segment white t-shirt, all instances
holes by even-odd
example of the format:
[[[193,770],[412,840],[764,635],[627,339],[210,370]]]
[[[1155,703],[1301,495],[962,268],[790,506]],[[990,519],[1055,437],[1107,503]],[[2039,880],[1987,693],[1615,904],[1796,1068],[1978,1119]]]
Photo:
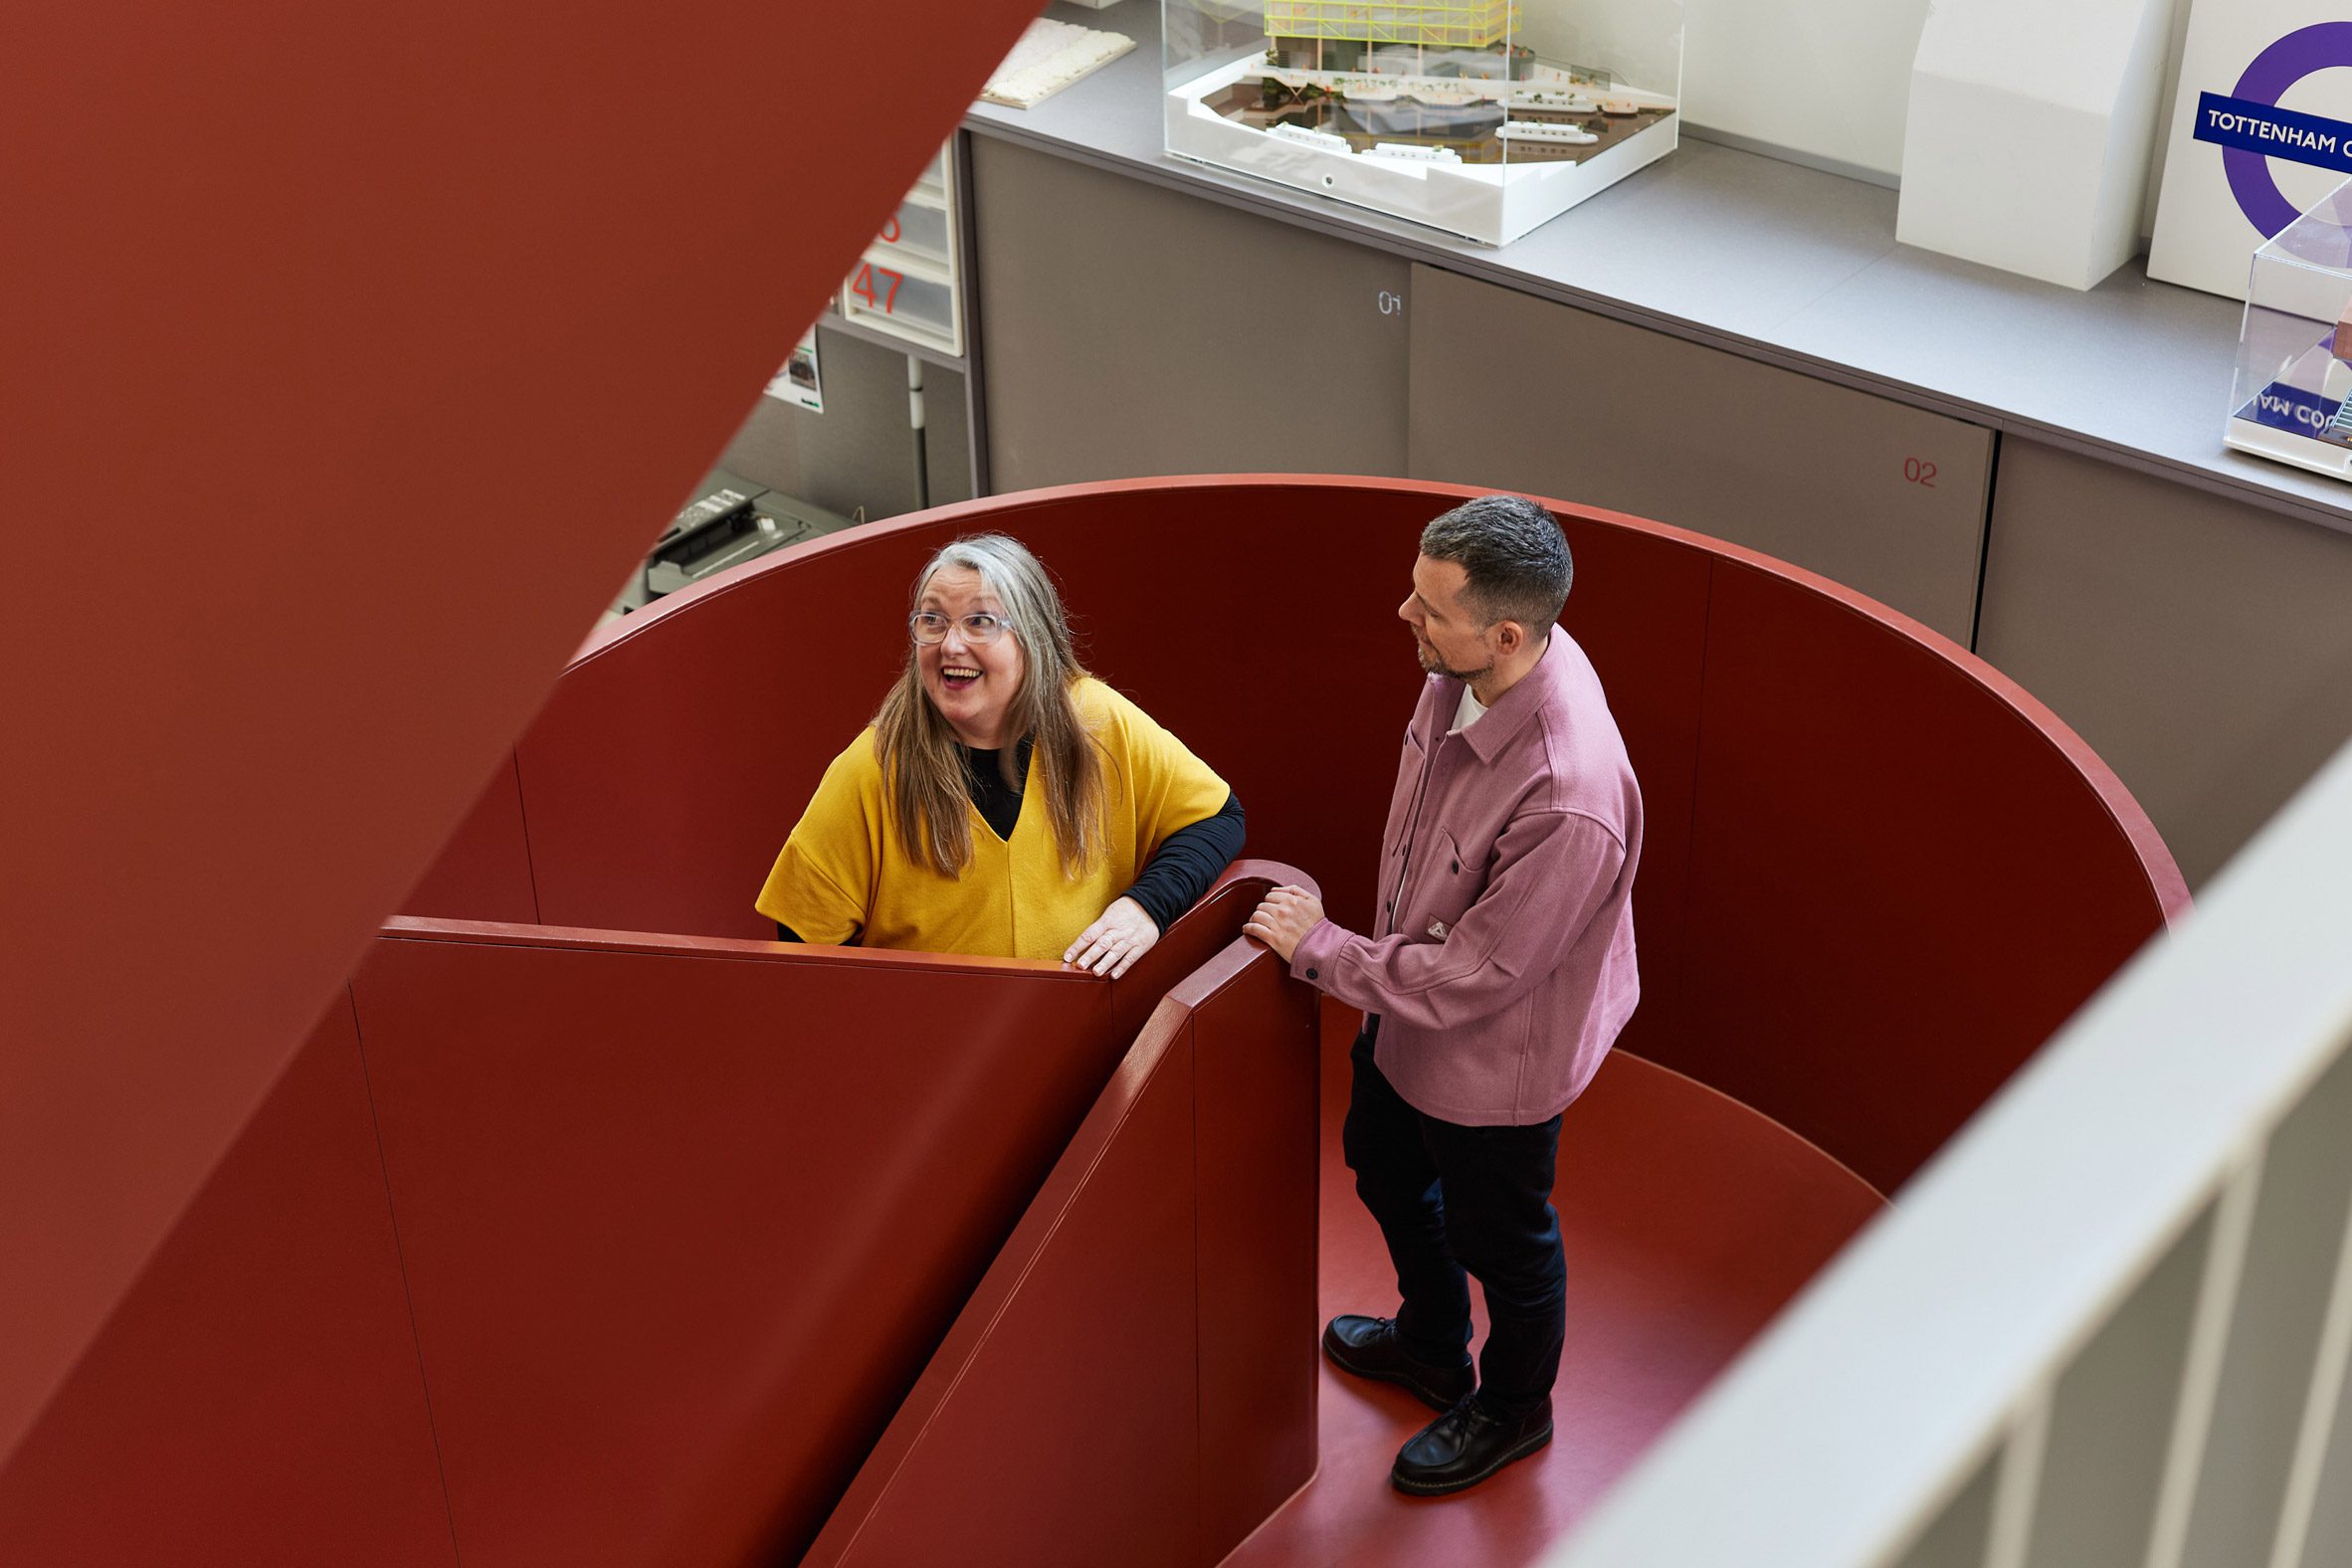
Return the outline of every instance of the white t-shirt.
[[[1459,733],[1467,729],[1487,712],[1487,708],[1477,702],[1469,684],[1465,683],[1455,718],[1450,733]]]

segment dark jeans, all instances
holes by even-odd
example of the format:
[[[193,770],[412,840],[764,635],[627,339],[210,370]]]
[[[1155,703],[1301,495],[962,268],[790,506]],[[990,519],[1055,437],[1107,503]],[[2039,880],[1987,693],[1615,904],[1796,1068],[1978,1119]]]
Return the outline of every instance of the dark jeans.
[[[1381,1227],[1398,1275],[1400,1336],[1409,1354],[1443,1367],[1463,1361],[1471,1332],[1467,1274],[1478,1278],[1491,1325],[1479,1362],[1479,1402],[1492,1414],[1509,1420],[1530,1413],[1548,1397],[1557,1374],[1565,1337],[1565,1268],[1557,1215],[1550,1201],[1561,1117],[1529,1126],[1458,1124],[1424,1114],[1401,1098],[1373,1062],[1378,1018],[1370,1018],[1351,1050],[1353,1083],[1342,1146],[1360,1198]]]

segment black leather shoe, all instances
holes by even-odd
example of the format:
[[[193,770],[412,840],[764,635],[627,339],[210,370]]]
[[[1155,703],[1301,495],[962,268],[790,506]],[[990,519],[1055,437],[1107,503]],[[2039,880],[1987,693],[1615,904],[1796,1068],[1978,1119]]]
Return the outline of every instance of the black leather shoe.
[[[1554,1432],[1549,1401],[1521,1420],[1503,1422],[1488,1414],[1472,1394],[1403,1445],[1392,1470],[1392,1484],[1400,1490],[1417,1495],[1439,1495],[1459,1491],[1478,1483],[1511,1463],[1548,1445]]]
[[[1467,1355],[1461,1364],[1451,1368],[1432,1365],[1410,1356],[1399,1339],[1393,1319],[1347,1314],[1334,1317],[1326,1326],[1321,1342],[1325,1355],[1341,1369],[1359,1377],[1393,1382],[1404,1386],[1433,1409],[1447,1411],[1470,1393],[1474,1385],[1474,1371]]]

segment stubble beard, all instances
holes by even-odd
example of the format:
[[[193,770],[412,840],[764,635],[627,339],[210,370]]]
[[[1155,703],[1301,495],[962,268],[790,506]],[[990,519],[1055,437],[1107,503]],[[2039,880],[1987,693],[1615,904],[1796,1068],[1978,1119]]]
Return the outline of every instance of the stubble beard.
[[[1468,671],[1454,669],[1445,664],[1433,647],[1416,637],[1416,650],[1420,665],[1427,674],[1460,681],[1469,685],[1490,674],[1494,668],[1493,661],[1478,669]]]

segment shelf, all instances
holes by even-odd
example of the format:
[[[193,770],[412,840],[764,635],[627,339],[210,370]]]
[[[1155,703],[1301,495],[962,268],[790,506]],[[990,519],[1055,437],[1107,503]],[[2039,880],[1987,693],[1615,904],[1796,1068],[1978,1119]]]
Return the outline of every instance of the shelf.
[[[836,306],[829,307],[816,324],[821,331],[835,332],[871,345],[913,355],[926,363],[964,374],[970,373],[966,357],[954,353],[942,344],[914,340],[842,315]]]

